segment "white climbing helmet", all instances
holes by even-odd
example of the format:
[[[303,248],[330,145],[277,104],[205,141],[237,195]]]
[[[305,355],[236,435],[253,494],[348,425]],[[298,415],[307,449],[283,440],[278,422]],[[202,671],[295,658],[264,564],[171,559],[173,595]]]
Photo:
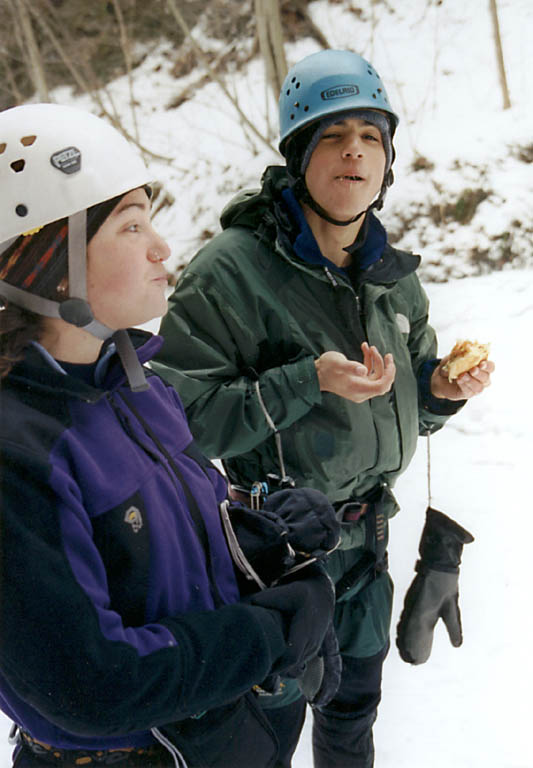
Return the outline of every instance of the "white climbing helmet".
[[[55,221],[68,217],[68,298],[58,303],[0,279],[0,293],[3,300],[46,317],[59,318],[103,340],[113,337],[132,389],[138,392],[148,387],[145,376],[126,330],[109,328],[94,317],[87,295],[87,209],[148,184],[150,180],[148,171],[139,155],[121,134],[103,120],[89,113],[70,107],[53,104],[37,104],[16,107],[0,113],[0,256],[21,234],[29,234]]]
[[[118,131],[103,120],[90,113],[67,106],[52,104],[33,104],[11,108],[0,113],[0,247],[0,254],[15,237],[147,184],[150,180],[148,171],[139,155],[132,146]]]

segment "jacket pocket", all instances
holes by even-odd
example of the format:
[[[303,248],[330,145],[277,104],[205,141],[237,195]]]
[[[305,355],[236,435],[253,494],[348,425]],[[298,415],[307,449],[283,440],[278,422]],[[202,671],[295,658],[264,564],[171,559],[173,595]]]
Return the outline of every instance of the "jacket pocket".
[[[189,768],[249,768],[252,754],[254,768],[272,768],[275,764],[278,753],[278,742],[270,725],[257,704],[254,694],[248,693],[230,704],[209,711],[199,717],[191,718],[168,725],[159,729],[181,752]]]

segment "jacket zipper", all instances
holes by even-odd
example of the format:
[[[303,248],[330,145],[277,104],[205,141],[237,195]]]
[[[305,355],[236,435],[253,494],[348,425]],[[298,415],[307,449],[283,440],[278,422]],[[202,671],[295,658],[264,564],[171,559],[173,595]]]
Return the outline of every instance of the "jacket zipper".
[[[352,284],[346,287],[353,293],[355,301],[357,316],[364,340],[369,341],[364,319],[364,315],[362,307],[360,294],[355,289]],[[328,267],[324,267],[324,271],[330,282],[335,292],[335,295],[338,296],[337,292],[340,287],[339,283]],[[380,453],[380,443],[379,434],[376,426],[373,420],[376,443],[376,458],[373,466],[375,467],[378,461]],[[393,408],[400,436],[400,445],[401,443],[401,434],[399,430],[399,418],[396,406],[396,400],[392,392],[392,400]],[[372,411],[372,406],[370,402],[369,406]]]

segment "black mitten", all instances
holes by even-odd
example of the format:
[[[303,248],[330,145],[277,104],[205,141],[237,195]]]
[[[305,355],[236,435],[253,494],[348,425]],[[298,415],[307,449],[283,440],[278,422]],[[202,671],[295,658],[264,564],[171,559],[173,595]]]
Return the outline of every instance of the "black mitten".
[[[266,497],[263,507],[264,511],[274,513],[287,525],[289,542],[295,551],[306,556],[320,557],[326,554],[338,545],[340,538],[340,524],[337,519],[332,505],[324,494],[317,490],[309,488],[295,488],[277,491]]]
[[[464,544],[474,541],[473,536],[453,520],[429,506],[426,512],[426,521],[422,534],[419,547],[421,558],[416,565],[417,573],[405,597],[403,610],[398,624],[396,643],[402,659],[410,664],[421,664],[426,662],[431,652],[434,629],[438,619],[442,619],[447,628],[452,646],[457,647],[461,645],[463,640],[460,614],[458,602],[458,587],[459,567]]]
[[[281,614],[285,631],[286,649],[282,656],[271,671],[285,673],[289,670],[291,675],[297,677],[306,661],[317,655],[321,648],[325,634],[332,620],[335,599],[333,584],[321,565],[311,564],[301,572],[301,576],[296,580],[258,592],[246,599],[251,604],[277,611]]]
[[[253,510],[238,502],[225,501],[220,506],[221,519],[232,558],[237,568],[237,574],[242,573],[245,578],[239,580],[241,594],[245,595],[259,586],[262,590],[295,566],[296,562],[295,552],[289,544],[288,527],[279,516],[266,510]]]
[[[298,686],[309,704],[313,707],[325,706],[332,700],[338,689],[341,680],[342,662],[337,637],[332,622],[327,631],[318,654],[306,662],[304,670],[297,679]]]

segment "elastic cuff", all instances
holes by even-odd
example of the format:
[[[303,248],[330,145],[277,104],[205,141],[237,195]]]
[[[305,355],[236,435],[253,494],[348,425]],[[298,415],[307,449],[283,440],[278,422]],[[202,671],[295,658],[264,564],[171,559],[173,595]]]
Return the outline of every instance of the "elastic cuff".
[[[464,400],[454,401],[443,398],[436,398],[431,391],[431,378],[434,371],[441,361],[441,359],[434,359],[424,363],[420,368],[418,380],[420,402],[425,409],[437,415],[449,416],[458,412],[464,405],[468,401]]]

